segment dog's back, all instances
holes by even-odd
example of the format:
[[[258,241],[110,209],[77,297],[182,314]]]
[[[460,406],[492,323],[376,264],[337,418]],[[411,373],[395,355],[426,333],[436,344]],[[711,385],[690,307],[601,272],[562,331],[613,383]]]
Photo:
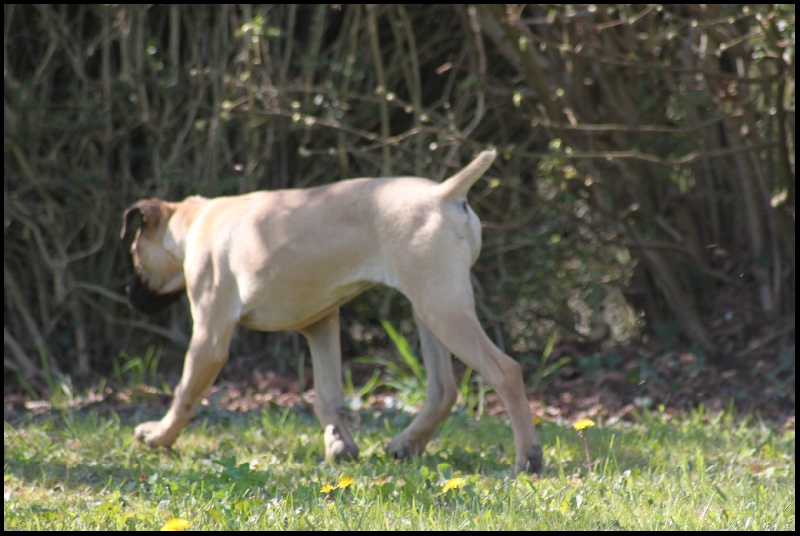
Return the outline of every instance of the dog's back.
[[[231,272],[238,284],[241,323],[251,328],[267,330],[295,329],[313,319],[319,312],[346,302],[374,284],[386,285],[405,292],[404,274],[427,271],[429,266],[458,264],[470,267],[479,256],[481,242],[480,222],[465,200],[467,191],[491,164],[493,153],[486,153],[467,168],[441,184],[417,177],[352,179],[314,188],[256,192],[242,196],[210,200],[193,223],[188,239],[190,244],[212,245],[212,250],[190,253],[193,265],[199,265],[198,255],[210,255],[225,264],[216,269]],[[297,289],[302,289],[303,297],[298,300]]]

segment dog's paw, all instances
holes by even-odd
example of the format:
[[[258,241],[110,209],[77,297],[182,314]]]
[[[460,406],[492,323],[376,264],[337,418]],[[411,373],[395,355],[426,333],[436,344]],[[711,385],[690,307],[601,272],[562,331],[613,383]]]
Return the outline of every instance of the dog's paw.
[[[535,444],[528,449],[526,456],[523,460],[519,461],[515,464],[515,474],[526,472],[532,474],[541,474],[543,463],[543,452],[540,444]]]
[[[413,442],[403,434],[401,434],[390,441],[385,450],[396,459],[406,459],[411,457],[420,455],[424,453],[427,442]]]
[[[355,461],[359,455],[359,449],[357,445],[348,443],[341,435],[339,431],[335,425],[329,423],[324,430],[324,438],[327,460],[331,463],[337,463],[349,461]]]
[[[157,447],[161,446],[168,447],[172,444],[175,438],[166,432],[161,421],[144,422],[136,427],[135,434],[136,438],[140,441],[151,447]]]

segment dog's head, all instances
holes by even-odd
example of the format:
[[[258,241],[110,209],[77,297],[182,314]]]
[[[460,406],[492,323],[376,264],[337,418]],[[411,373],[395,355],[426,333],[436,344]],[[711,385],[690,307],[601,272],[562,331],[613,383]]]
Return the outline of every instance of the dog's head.
[[[142,223],[135,235],[131,248],[134,270],[127,290],[129,302],[133,308],[146,314],[152,314],[163,309],[178,299],[184,292],[183,260],[177,249],[173,234],[169,228],[169,222],[176,209],[176,204],[154,198],[139,201],[124,211],[121,239],[124,239],[135,218],[141,216]]]

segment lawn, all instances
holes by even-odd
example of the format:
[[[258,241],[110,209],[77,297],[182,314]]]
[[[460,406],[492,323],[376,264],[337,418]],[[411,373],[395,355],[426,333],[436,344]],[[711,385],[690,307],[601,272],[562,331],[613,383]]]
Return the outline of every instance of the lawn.
[[[364,409],[352,430],[363,451],[359,462],[332,467],[325,464],[321,433],[312,413],[279,407],[241,412],[206,408],[178,439],[174,450],[151,450],[133,440],[135,423],[158,416],[153,409],[124,414],[80,409],[18,414],[4,422],[4,530],[156,530],[166,526],[198,530],[795,530],[795,429],[767,425],[755,417],[738,416],[729,411],[710,414],[700,409],[679,418],[658,410],[637,414],[634,419],[593,423],[579,432],[571,422],[541,422],[539,431],[547,460],[543,475],[510,477],[513,460],[511,429],[501,416],[470,416],[461,408],[445,421],[424,457],[401,462],[385,457],[382,446],[410,420],[410,412]]]

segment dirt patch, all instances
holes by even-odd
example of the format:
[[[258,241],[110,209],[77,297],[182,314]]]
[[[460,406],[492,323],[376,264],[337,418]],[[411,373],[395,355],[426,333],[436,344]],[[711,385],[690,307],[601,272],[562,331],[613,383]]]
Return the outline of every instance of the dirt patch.
[[[537,365],[523,362],[523,371],[527,386],[538,385],[538,391],[529,391],[530,405],[535,417],[544,420],[571,422],[582,418],[603,419],[613,418],[634,419],[637,411],[662,408],[668,414],[686,413],[702,406],[711,414],[719,410],[733,408],[741,415],[751,415],[777,426],[793,426],[795,415],[795,383],[794,324],[766,327],[742,349],[710,361],[690,352],[640,347],[628,347],[598,352],[566,345],[555,348],[549,363],[568,356],[570,360],[549,376],[537,379]],[[313,376],[307,368],[302,386],[296,373],[281,375],[265,369],[269,365],[264,360],[239,356],[227,364],[220,379],[210,392],[205,403],[231,411],[239,412],[279,407],[287,407],[310,412],[313,401]],[[66,405],[75,408],[88,408],[100,412],[114,411],[125,417],[142,410],[157,414],[165,410],[171,400],[167,394],[150,386],[88,389],[89,395],[71,398]],[[28,412],[38,413],[52,410],[51,404],[17,393],[4,395],[4,418],[12,423]],[[374,374],[375,366],[345,360],[344,365],[351,375],[356,386],[362,385]],[[363,408],[379,409],[386,406],[387,397],[396,397],[395,392],[377,387],[363,402]],[[485,411],[490,414],[503,414],[505,410],[498,396],[490,391],[485,398]],[[454,366],[458,379],[465,372],[464,366],[456,360]],[[170,386],[178,382],[176,375],[166,381]]]

